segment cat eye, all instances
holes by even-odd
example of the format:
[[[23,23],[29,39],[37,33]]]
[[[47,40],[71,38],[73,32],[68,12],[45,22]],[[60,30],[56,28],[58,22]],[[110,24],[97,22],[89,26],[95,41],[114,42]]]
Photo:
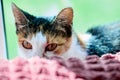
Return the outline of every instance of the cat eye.
[[[45,51],[53,51],[57,46],[57,44],[55,43],[50,43],[52,44],[48,44],[45,49]]]
[[[26,49],[32,49],[32,45],[28,42],[24,40],[22,43],[22,46]]]

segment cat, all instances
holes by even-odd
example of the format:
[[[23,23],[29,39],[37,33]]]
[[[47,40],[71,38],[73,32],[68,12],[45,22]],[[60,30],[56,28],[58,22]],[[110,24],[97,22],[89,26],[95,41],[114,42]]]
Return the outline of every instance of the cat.
[[[89,52],[89,55],[93,55],[93,54],[95,55],[102,56],[103,54],[110,53],[114,54],[118,52],[120,52],[120,21],[117,21],[115,22],[103,25],[97,26],[95,26],[95,27],[88,30],[87,33],[89,33],[93,36],[89,41],[89,43],[87,47],[87,52]]]
[[[91,55],[96,55],[100,56],[107,53],[115,53],[119,51],[120,51],[120,22],[114,23],[115,24],[97,26],[90,29],[83,35],[76,34],[73,29],[73,18],[74,16],[73,9],[70,7],[65,8],[60,11],[57,16],[49,17],[37,17],[30,14],[17,7],[13,2],[12,5],[12,9],[15,20],[16,29],[16,33],[18,38],[18,47],[19,45],[18,51],[20,56],[24,58],[30,58],[34,56],[46,57],[59,56],[65,59],[67,59],[71,57],[76,57],[81,59],[85,59],[86,56]]]

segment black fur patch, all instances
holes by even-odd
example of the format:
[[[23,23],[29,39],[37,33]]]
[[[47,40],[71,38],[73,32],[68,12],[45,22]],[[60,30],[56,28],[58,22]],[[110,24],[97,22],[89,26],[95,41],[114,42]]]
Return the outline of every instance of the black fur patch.
[[[41,17],[38,18],[32,15],[31,15],[24,11],[22,11],[26,17],[29,21],[27,24],[17,24],[16,22],[16,26],[19,27],[16,29],[16,33],[18,34],[22,33],[23,34],[24,32],[24,36],[22,36],[26,38],[29,34],[34,33],[32,34],[36,34],[36,33],[41,31],[43,34],[44,36],[45,32],[48,32],[48,34],[58,36],[67,37],[71,37],[72,33],[71,25],[63,24],[64,23],[59,24],[55,22],[57,21],[53,22],[53,21],[55,18],[56,17],[51,17],[47,18]],[[65,30],[65,32],[62,31],[56,28],[59,26]],[[22,28],[18,28],[20,27],[18,26],[24,26]],[[41,27],[43,28],[40,28]]]
[[[93,35],[93,36],[90,40],[88,46],[87,45],[87,50],[89,54],[89,55],[93,55],[94,54],[100,56],[107,53],[111,53],[115,54],[115,53],[120,51],[120,24],[119,26],[120,23],[120,22],[118,23],[112,24],[111,25],[101,26],[93,28],[90,30],[87,31]],[[119,25],[116,25],[117,24]]]

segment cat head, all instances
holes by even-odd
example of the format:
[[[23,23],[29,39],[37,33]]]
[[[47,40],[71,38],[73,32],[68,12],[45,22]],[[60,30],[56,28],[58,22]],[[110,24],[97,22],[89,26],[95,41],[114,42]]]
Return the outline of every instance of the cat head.
[[[63,54],[69,49],[71,45],[72,33],[72,28],[73,12],[72,8],[68,7],[69,8],[65,8],[58,13],[58,15],[52,18],[46,17],[37,17],[30,14],[24,11],[19,8],[13,3],[12,4],[12,9],[15,20],[16,29],[16,33],[18,38],[19,54],[23,56],[21,57],[29,58],[35,56],[40,56],[40,57],[44,56],[49,57],[54,55],[58,55],[58,56]]]

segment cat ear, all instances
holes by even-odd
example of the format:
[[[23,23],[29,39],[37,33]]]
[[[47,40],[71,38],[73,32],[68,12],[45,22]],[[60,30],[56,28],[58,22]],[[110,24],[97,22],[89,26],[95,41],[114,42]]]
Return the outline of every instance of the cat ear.
[[[23,24],[24,25],[28,23],[28,19],[26,18],[21,9],[17,7],[13,2],[12,4],[12,8],[13,14],[15,18],[15,22],[18,24]]]
[[[65,8],[57,15],[56,20],[58,20],[65,23],[66,24],[71,25],[72,24],[73,16],[73,9],[70,7],[66,8]]]

